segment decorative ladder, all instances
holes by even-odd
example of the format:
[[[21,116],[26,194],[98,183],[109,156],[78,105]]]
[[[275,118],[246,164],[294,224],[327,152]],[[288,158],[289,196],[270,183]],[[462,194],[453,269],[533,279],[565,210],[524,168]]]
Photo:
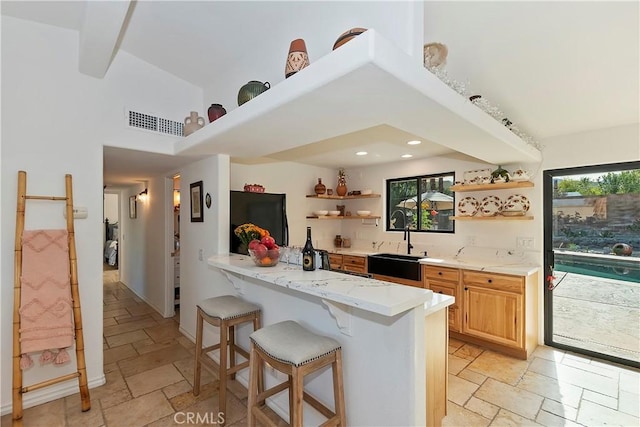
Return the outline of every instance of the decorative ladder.
[[[27,175],[25,171],[18,171],[18,186],[15,243],[14,286],[13,335],[13,368],[12,411],[13,426],[22,426],[23,408],[23,394],[78,377],[79,388],[82,404],[82,411],[88,411],[91,407],[90,397],[87,380],[82,323],[78,285],[76,248],[75,243],[73,208],[72,177],[69,173],[65,175],[66,197],[26,195],[26,188]],[[74,323],[77,372],[46,380],[29,386],[23,386],[23,377],[20,365],[21,352],[20,333],[20,319],[22,260],[22,240],[24,228],[26,200],[66,201],[66,221],[68,236],[71,290],[71,295],[73,303],[73,315]]]

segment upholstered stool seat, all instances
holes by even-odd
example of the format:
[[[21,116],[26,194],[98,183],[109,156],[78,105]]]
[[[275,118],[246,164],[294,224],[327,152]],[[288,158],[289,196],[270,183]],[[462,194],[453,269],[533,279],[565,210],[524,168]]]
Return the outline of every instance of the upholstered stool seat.
[[[257,418],[262,424],[275,425],[261,410],[266,398],[288,388],[290,405],[290,426],[303,426],[303,401],[305,401],[329,419],[324,425],[335,425],[346,426],[346,422],[342,376],[342,356],[340,343],[334,339],[312,333],[294,321],[286,321],[270,325],[254,332],[250,336],[251,345],[250,356],[250,377],[248,403],[248,425],[254,426]],[[304,391],[304,376],[327,366],[332,364],[335,412]],[[263,369],[262,364],[263,360],[279,371],[288,375],[288,380],[263,392],[259,390],[259,379]]]
[[[235,326],[243,323],[252,322],[254,331],[260,330],[260,307],[234,296],[228,295],[203,300],[197,306],[197,320],[196,345],[193,393],[197,396],[200,391],[201,366],[204,365],[217,373],[219,380],[219,412],[223,414],[223,418],[226,419],[226,384],[228,378],[234,379],[237,372],[249,366],[249,353],[235,343]],[[210,325],[220,327],[220,342],[202,349],[203,331],[203,324],[205,319]],[[220,364],[207,357],[207,353],[220,348]],[[248,360],[236,365],[236,353]],[[262,391],[262,373],[257,380],[257,387]]]

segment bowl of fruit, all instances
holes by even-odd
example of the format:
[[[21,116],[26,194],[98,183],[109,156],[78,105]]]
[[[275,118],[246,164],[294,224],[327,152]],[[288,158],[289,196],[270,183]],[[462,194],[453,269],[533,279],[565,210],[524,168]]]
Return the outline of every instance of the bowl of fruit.
[[[248,251],[251,258],[257,266],[266,267],[274,266],[278,263],[280,256],[279,248],[274,239],[270,236],[266,236],[259,240],[252,240],[249,244]]]

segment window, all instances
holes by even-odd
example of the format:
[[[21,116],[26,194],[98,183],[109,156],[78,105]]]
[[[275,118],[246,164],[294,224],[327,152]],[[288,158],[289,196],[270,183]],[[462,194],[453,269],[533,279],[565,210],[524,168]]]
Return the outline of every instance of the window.
[[[454,182],[455,177],[453,172],[405,178],[388,179],[386,183],[386,208],[387,216],[386,231],[402,231],[408,226],[411,230],[429,232],[454,232],[454,222],[449,217],[454,215],[455,201],[454,194],[450,189]]]

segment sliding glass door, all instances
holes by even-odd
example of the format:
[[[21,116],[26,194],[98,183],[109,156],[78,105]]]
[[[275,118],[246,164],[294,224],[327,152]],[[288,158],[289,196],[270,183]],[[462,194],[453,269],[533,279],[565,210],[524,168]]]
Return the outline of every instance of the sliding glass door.
[[[640,367],[640,162],[624,163],[545,171],[543,176],[544,208],[545,293],[545,344],[634,366]]]

